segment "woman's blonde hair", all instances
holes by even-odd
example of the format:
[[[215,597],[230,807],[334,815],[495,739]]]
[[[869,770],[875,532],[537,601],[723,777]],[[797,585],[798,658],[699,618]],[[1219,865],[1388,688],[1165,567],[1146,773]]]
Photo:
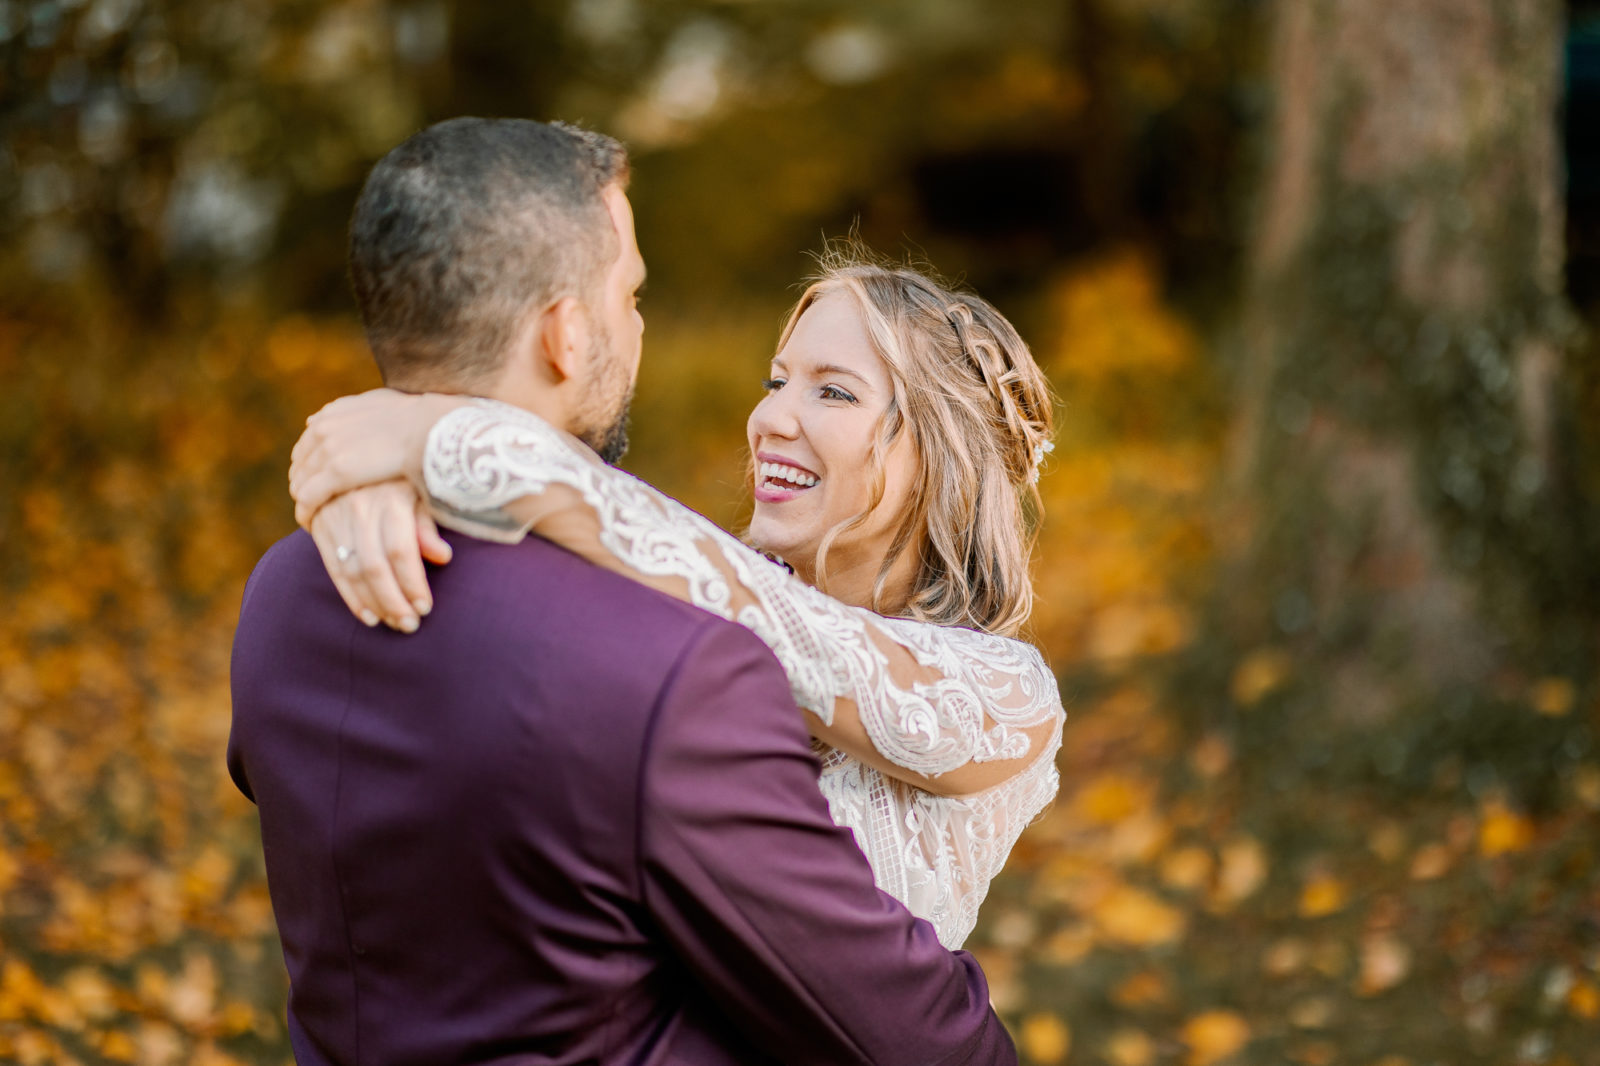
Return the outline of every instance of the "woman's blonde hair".
[[[858,306],[874,349],[888,367],[894,392],[875,437],[870,467],[872,491],[867,509],[829,529],[819,547],[815,564],[817,584],[825,590],[827,552],[840,535],[863,525],[884,496],[884,454],[902,431],[909,428],[920,471],[874,586],[873,605],[877,610],[892,567],[905,552],[913,552],[918,562],[908,603],[887,608],[918,620],[1013,635],[1026,623],[1034,603],[1029,559],[1042,507],[1035,482],[1052,430],[1052,397],[1048,383],[1017,331],[992,305],[925,270],[882,260],[853,240],[832,242],[819,258],[819,268],[783,326],[778,347],[785,345],[799,319],[821,296],[846,293]]]

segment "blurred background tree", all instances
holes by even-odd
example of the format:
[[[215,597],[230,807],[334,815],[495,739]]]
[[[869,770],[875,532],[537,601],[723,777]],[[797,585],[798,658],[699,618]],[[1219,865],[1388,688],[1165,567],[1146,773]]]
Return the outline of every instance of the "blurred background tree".
[[[0,620],[0,1062],[286,1062],[281,977],[251,811],[222,774],[228,645],[240,587],[256,556],[293,524],[282,478],[302,418],[337,394],[376,385],[343,278],[344,225],[367,167],[414,128],[459,113],[564,117],[618,133],[633,146],[639,239],[652,271],[631,468],[733,526],[745,513],[741,430],[783,313],[822,238],[848,231],[964,278],[1017,321],[1063,397],[1061,441],[1047,468],[1035,632],[1060,672],[1069,709],[1061,802],[1023,841],[973,940],[1029,1062],[1403,1064],[1600,1062],[1600,882],[1595,865],[1600,425],[1600,5],[1584,0],[1259,3],[1255,0],[766,0],[235,0],[0,0],[0,585],[11,608]]]

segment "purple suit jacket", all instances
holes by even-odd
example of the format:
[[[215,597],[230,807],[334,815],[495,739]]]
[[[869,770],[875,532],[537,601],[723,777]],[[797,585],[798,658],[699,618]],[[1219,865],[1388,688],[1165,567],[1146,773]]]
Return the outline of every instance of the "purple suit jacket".
[[[600,569],[535,538],[509,547],[453,536],[454,562],[430,572],[437,607],[415,636],[362,627],[340,603],[309,536],[298,532],[271,548],[248,582],[235,642],[230,773],[259,809],[269,885],[291,983],[288,1027],[300,1065],[595,1064],[872,1063],[884,1066],[1016,1062],[1012,1043],[988,1005],[986,981],[972,957],[942,949],[931,928],[873,885],[870,869],[848,833],[830,822],[803,723],[777,661],[750,632]]]

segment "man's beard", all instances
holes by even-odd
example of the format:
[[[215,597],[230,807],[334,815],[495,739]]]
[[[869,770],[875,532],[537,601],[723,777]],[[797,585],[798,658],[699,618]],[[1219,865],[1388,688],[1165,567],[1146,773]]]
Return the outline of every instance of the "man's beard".
[[[576,435],[595,451],[605,463],[615,465],[625,455],[629,444],[629,414],[635,387],[631,382],[621,391],[617,373],[611,372],[620,370],[611,350],[610,333],[602,332],[593,337],[587,356],[591,366],[601,370],[594,387],[611,396],[613,383],[617,384],[621,393],[619,404],[596,419],[599,425],[586,424]]]
[[[631,386],[624,397],[620,408],[609,425],[602,431],[591,431],[582,438],[607,464],[615,465],[626,454],[629,444],[629,414],[634,391]]]

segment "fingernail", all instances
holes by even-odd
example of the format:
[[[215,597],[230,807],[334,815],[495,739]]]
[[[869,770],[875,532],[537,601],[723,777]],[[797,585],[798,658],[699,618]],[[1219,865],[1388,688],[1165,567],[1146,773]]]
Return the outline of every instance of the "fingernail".
[[[400,628],[407,633],[415,633],[419,627],[419,621],[417,617],[413,616],[404,616],[400,622]]]
[[[447,561],[453,557],[453,548],[447,543],[445,543],[443,551],[443,555],[446,561]]]
[[[415,609],[419,615],[425,617],[431,612],[431,603],[420,598],[412,602]]]
[[[379,621],[378,617],[372,610],[364,610],[360,615],[361,620],[366,626],[371,627],[376,626]]]

